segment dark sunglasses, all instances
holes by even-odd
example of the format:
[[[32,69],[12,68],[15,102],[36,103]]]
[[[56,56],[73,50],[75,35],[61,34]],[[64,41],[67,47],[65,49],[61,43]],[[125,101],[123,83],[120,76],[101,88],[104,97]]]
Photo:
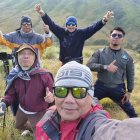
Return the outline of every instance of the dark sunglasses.
[[[67,97],[68,93],[69,95],[69,90],[70,90],[73,97],[77,99],[81,99],[86,97],[88,88],[82,87],[63,87],[57,86],[59,87],[53,87],[54,91],[54,95],[59,98],[63,98]]]
[[[31,23],[25,22],[21,24],[25,26],[26,25],[31,25]]]
[[[69,22],[68,24],[67,22],[67,26],[75,26],[77,25],[73,22]]]
[[[117,34],[115,33],[110,35],[114,38],[118,37],[116,38],[122,38],[124,36],[121,34]]]

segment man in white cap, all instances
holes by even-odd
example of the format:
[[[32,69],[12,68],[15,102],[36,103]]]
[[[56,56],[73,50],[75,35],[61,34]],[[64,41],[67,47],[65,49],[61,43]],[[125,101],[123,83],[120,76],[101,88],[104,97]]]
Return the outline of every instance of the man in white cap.
[[[61,139],[74,140],[76,136],[79,129],[81,129],[81,134],[78,136],[81,138],[82,131],[87,127],[88,123],[92,123],[90,118],[94,113],[96,110],[100,111],[102,106],[98,105],[94,106],[92,105],[94,93],[93,87],[93,83],[92,74],[89,68],[85,66],[74,61],[71,61],[64,65],[59,69],[55,78],[54,91],[55,101],[55,105],[52,110],[49,110],[49,111],[37,125],[36,130],[36,140],[41,140],[41,138],[47,140],[51,139],[54,140],[59,139],[59,137],[63,138]],[[91,125],[89,129],[86,130],[90,132],[89,133],[93,131],[94,125]],[[105,111],[101,112],[107,117],[111,116]],[[87,140],[89,140],[90,134],[89,136],[86,135],[83,137],[87,137]],[[61,135],[59,135],[59,131],[61,131]],[[48,115],[50,116],[51,115],[53,117],[47,117]],[[57,132],[57,128],[58,126],[58,130]],[[87,120],[85,119],[88,118]]]
[[[36,125],[36,140],[93,140],[139,140],[140,119],[130,119],[123,121],[116,120],[110,119],[109,114],[105,111],[101,109],[100,105],[92,105],[94,92],[93,87],[93,83],[92,74],[89,68],[85,66],[74,61],[71,61],[64,65],[59,69],[55,78],[54,89],[55,102],[55,106],[51,107],[46,113],[40,122]]]

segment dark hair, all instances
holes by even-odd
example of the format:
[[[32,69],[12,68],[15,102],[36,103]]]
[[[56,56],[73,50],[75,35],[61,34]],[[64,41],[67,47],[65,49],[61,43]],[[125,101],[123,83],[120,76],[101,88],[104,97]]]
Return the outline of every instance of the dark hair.
[[[110,32],[111,35],[114,30],[115,30],[119,31],[123,33],[123,35],[125,35],[125,31],[120,27],[117,27],[113,28]]]

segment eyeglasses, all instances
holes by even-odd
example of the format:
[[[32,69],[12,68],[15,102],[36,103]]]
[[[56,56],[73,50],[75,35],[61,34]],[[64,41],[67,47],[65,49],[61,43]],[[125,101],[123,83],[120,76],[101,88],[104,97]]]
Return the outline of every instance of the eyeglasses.
[[[69,22],[65,25],[70,26],[75,26],[77,25],[73,22]]]
[[[88,88],[82,87],[62,87],[58,86],[60,87],[56,87],[52,88],[54,89],[54,95],[59,98],[63,98],[67,97],[67,96],[69,92],[69,90],[71,90],[72,96],[77,99],[81,99],[86,97]]]
[[[117,38],[115,37],[119,38],[122,38],[124,36],[121,34],[117,34],[115,33],[111,35],[113,38]]]
[[[24,25],[22,26],[29,25],[27,26],[31,25],[31,23],[25,22],[21,24]]]

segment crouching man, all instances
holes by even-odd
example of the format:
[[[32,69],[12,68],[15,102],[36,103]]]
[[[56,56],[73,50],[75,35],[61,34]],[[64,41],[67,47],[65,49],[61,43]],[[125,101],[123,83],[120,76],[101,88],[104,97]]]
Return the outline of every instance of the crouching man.
[[[1,101],[0,103],[0,107],[2,110],[0,113],[0,115],[3,115],[6,110],[6,107],[10,106],[13,102],[16,96],[18,97],[19,105],[18,112],[17,110],[16,117],[16,128],[22,130],[32,130],[34,133],[36,124],[42,117],[46,111],[46,110],[49,106],[49,102],[50,103],[54,102],[54,98],[52,93],[51,93],[53,89],[53,78],[50,72],[47,71],[37,66],[37,62],[38,58],[37,57],[37,53],[33,47],[31,45],[27,44],[22,44],[19,48],[16,53],[16,57],[18,64],[12,71],[8,77],[7,81],[7,85],[5,93],[5,95]],[[27,119],[30,123],[30,125],[27,125]]]

